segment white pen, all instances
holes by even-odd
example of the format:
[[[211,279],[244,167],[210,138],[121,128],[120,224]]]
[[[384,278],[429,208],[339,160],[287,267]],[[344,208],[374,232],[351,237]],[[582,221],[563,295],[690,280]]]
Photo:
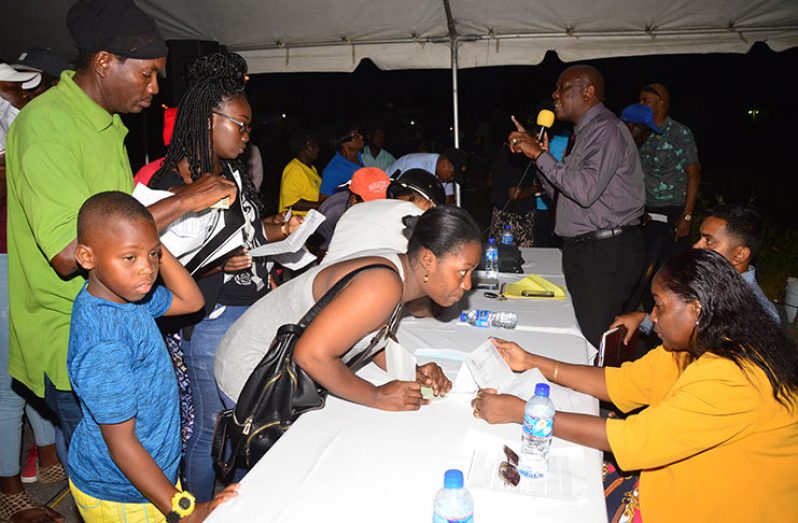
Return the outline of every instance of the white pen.
[[[292,216],[292,209],[289,207],[284,215],[284,218],[283,223],[285,223],[289,221]]]

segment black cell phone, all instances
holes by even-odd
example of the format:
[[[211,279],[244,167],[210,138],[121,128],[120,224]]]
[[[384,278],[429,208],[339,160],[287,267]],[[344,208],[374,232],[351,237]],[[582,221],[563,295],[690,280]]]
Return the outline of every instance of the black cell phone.
[[[554,297],[554,292],[549,290],[538,291],[536,290],[524,290],[520,293],[522,297]]]

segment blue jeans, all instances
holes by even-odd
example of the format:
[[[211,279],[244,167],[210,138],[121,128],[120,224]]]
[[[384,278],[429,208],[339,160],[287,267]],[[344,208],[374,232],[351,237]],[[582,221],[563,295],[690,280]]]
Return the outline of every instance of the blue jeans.
[[[72,390],[68,391],[58,390],[48,377],[45,374],[45,400],[48,406],[55,414],[58,424],[56,428],[56,448],[59,459],[66,469],[68,462],[68,450],[72,435],[77,427],[83,416],[79,401],[76,395]]]
[[[213,372],[216,348],[229,327],[247,310],[246,306],[228,306],[216,304],[212,312],[195,325],[190,340],[183,339],[184,360],[188,373],[195,414],[193,433],[186,443],[186,450],[183,459],[183,471],[184,487],[194,495],[199,503],[212,499],[216,475],[211,455],[213,432],[217,417],[224,408]]]
[[[0,477],[9,477],[16,476],[20,471],[20,459],[22,439],[22,426],[23,412],[25,412],[33,430],[35,442],[39,446],[52,445],[55,441],[55,431],[51,422],[46,419],[30,404],[12,389],[12,379],[9,374],[9,314],[7,272],[7,255],[3,253],[0,256]]]

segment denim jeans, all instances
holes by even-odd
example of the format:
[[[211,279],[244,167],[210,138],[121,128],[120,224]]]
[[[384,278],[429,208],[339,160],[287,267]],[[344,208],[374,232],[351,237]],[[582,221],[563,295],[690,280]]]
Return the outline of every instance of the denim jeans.
[[[229,327],[246,311],[247,306],[229,306],[217,304],[212,312],[195,325],[190,340],[183,340],[184,361],[187,367],[195,413],[195,421],[192,435],[186,443],[186,450],[183,459],[183,475],[185,486],[196,498],[198,503],[212,499],[216,475],[211,456],[212,438],[217,416],[224,408],[213,372],[216,348]]]
[[[56,428],[56,448],[59,459],[66,469],[68,462],[68,449],[72,435],[83,416],[79,401],[76,395],[72,390],[68,391],[58,390],[48,377],[45,374],[45,400],[48,406],[55,414],[58,424]]]
[[[55,441],[55,432],[52,423],[46,419],[30,404],[16,392],[12,388],[12,379],[9,374],[9,314],[7,272],[7,255],[3,253],[0,256],[0,477],[11,477],[19,474],[22,437],[22,428],[23,412],[26,413],[33,430],[35,442],[39,446],[52,445]]]

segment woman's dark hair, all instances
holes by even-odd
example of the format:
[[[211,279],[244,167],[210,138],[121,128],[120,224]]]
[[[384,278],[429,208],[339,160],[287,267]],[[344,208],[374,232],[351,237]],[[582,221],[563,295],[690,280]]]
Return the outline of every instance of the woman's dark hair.
[[[737,271],[720,255],[710,250],[691,249],[672,255],[660,269],[656,277],[664,287],[686,302],[697,301],[701,307],[697,325],[695,344],[687,350],[694,359],[707,352],[732,360],[743,370],[746,363],[760,367],[770,381],[775,399],[787,407],[794,405],[798,391],[798,348],[765,311],[755,296],[749,285],[744,282]]]
[[[189,67],[188,76],[190,86],[182,98],[179,105],[172,139],[163,164],[153,177],[150,186],[164,174],[177,168],[177,164],[184,158],[188,159],[192,179],[195,180],[204,174],[213,171],[213,113],[223,101],[239,96],[245,96],[245,78],[247,71],[246,61],[238,53],[218,52],[213,54],[199,58]],[[261,210],[261,202],[256,189],[244,164],[239,159],[231,160],[221,159],[222,166],[238,170],[242,177],[243,191]]]
[[[410,259],[417,257],[422,247],[428,249],[437,257],[441,257],[456,250],[465,243],[475,242],[479,243],[481,238],[480,229],[470,214],[466,211],[460,208],[452,206],[439,206],[430,209],[419,216],[408,216],[403,219],[403,223],[413,231],[409,238],[407,254]]]

